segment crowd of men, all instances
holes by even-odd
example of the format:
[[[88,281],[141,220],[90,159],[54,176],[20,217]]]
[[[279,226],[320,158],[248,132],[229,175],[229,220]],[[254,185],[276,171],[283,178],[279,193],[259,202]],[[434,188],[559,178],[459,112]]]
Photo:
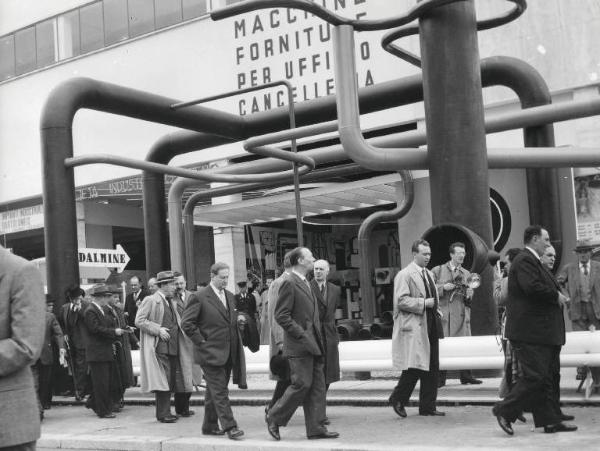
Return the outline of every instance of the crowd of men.
[[[235,295],[226,289],[231,271],[226,263],[215,263],[210,270],[210,282],[196,291],[188,291],[183,274],[169,270],[159,272],[145,290],[136,276],[130,280],[131,291],[122,304],[118,290],[105,284],[94,285],[87,295],[78,287],[71,287],[57,319],[52,313],[53,300],[48,297],[45,314],[36,300],[40,295],[39,276],[29,274],[27,291],[11,292],[4,282],[32,270],[27,263],[0,247],[0,260],[7,260],[15,268],[0,279],[0,291],[13,303],[27,313],[18,315],[17,325],[27,329],[28,336],[18,337],[20,346],[11,346],[16,337],[3,338],[0,347],[0,400],[7,403],[37,404],[41,418],[52,397],[53,347],[60,365],[68,368],[77,400],[87,396],[86,405],[101,418],[114,418],[122,408],[124,390],[134,384],[130,349],[140,348],[140,383],[142,391],[155,393],[157,421],[174,424],[181,418],[195,415],[189,404],[192,391],[203,377],[206,388],[201,432],[206,435],[227,435],[231,440],[244,437],[231,408],[228,390],[230,379],[241,388],[246,388],[244,346],[255,352],[266,340],[270,346],[270,371],[276,383],[272,398],[265,408],[266,430],[276,441],[298,407],[303,406],[307,439],[337,438],[339,434],[327,429],[326,398],[329,385],[340,378],[338,336],[335,324],[335,309],[341,302],[341,289],[328,281],[329,265],[326,260],[316,260],[308,247],[298,247],[284,255],[284,272],[260,295],[249,290],[245,281],[238,284],[240,291]],[[524,421],[523,412],[532,412],[535,426],[547,433],[573,431],[578,427],[563,422],[574,419],[560,410],[560,351],[565,342],[564,313],[567,308],[574,330],[595,330],[600,324],[600,264],[591,260],[591,247],[580,245],[575,249],[579,261],[552,275],[556,254],[546,229],[532,225],[524,231],[524,249],[511,249],[505,254],[505,266],[495,282],[494,295],[502,315],[502,335],[506,361],[502,400],[494,404],[493,413],[501,429],[512,436],[515,420]],[[471,284],[471,275],[463,266],[467,246],[459,241],[449,247],[449,261],[430,270],[431,246],[423,238],[412,243],[412,260],[394,278],[392,353],[393,366],[402,373],[388,401],[397,415],[407,418],[405,407],[420,380],[419,415],[445,416],[436,406],[438,389],[444,386],[446,376],[439,369],[439,340],[447,336],[470,336],[470,308],[476,284]],[[1,443],[35,443],[40,425],[28,417],[31,426],[20,425]],[[11,378],[33,381],[27,363],[32,366],[38,382],[38,399],[12,386]],[[467,368],[459,373],[462,384],[480,384]],[[597,367],[589,371],[597,388],[599,381]],[[170,409],[173,393],[175,412]]]

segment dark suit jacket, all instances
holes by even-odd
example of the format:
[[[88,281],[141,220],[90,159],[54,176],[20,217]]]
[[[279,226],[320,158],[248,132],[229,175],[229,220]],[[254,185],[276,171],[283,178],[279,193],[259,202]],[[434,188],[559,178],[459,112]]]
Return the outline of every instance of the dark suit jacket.
[[[61,349],[65,348],[63,334],[62,330],[54,314],[46,312],[44,343],[40,357],[40,363],[43,365],[52,365],[54,361],[53,342],[53,338],[57,349]]]
[[[563,312],[558,300],[559,286],[555,278],[527,248],[516,256],[512,263],[508,277],[508,297],[505,335],[509,339],[535,344],[556,345],[563,345],[565,341],[565,334]]]
[[[87,302],[82,302],[81,308],[78,312],[70,311],[72,304],[68,302],[62,305],[60,316],[59,314],[58,319],[64,335],[69,336],[69,346],[74,347],[77,349],[85,349],[86,345],[85,346],[86,332],[83,314],[88,304]]]
[[[202,366],[225,366],[230,357],[233,368],[233,381],[238,384],[245,385],[245,358],[238,333],[237,320],[233,294],[225,289],[225,295],[228,308],[227,310],[210,285],[195,293],[190,295],[182,318],[182,328],[184,332],[194,343],[194,360]]]
[[[244,296],[240,293],[236,294],[234,300],[235,298],[235,306],[236,310],[246,313],[254,318],[256,317],[257,308],[256,304],[256,300],[255,296],[251,293],[246,292]]]
[[[285,356],[294,357],[308,356],[310,355],[319,356],[324,354],[324,345],[321,333],[321,327],[317,302],[309,286],[295,273],[291,272],[290,276],[282,281],[279,291],[274,316],[276,321],[284,330],[283,352]]]
[[[117,326],[111,316],[100,311],[96,305],[90,303],[85,310],[84,315],[86,330],[86,362],[110,362],[115,360],[113,352],[113,342],[117,341],[118,337],[115,331]]]
[[[138,308],[135,302],[139,301],[140,302],[147,296],[151,293],[144,288],[142,288],[140,292],[139,296],[137,300],[134,299],[134,294],[132,293],[127,294],[124,306],[124,312],[126,315],[127,325],[135,328],[135,320]]]
[[[580,291],[580,279],[581,271],[577,262],[565,266],[557,275],[557,280],[566,290],[570,299],[570,320],[575,321],[580,319],[582,315],[581,303],[582,295]],[[590,299],[597,319],[600,319],[600,262],[590,260],[589,270],[590,288]]]
[[[313,279],[311,282],[311,286],[313,293],[317,300],[320,314],[320,318],[322,329],[322,334],[325,344],[326,353],[325,366],[325,380],[327,384],[340,380],[339,351],[338,349],[339,339],[335,322],[335,310],[340,301],[341,295],[341,288],[329,282],[326,283],[325,298],[322,295],[317,282]]]

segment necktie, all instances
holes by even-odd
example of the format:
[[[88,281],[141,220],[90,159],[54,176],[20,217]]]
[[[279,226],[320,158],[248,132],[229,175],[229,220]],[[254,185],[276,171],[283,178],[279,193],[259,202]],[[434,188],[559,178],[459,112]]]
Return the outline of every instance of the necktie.
[[[227,309],[227,305],[226,298],[224,292],[225,291],[221,289],[220,291],[219,289],[219,297],[225,308]]]
[[[177,310],[181,319],[182,315],[183,317],[184,305],[184,304],[181,293],[180,295],[179,293],[177,296]]]
[[[425,270],[426,269],[423,269],[421,275],[424,283],[426,295],[427,299],[428,298],[432,297],[431,288],[429,283],[429,279]]]
[[[324,299],[325,295],[325,284],[321,285],[321,286],[320,290],[323,297]]]
[[[584,275],[586,275],[587,277],[588,273],[588,269],[587,264],[584,264],[583,267],[584,271]]]

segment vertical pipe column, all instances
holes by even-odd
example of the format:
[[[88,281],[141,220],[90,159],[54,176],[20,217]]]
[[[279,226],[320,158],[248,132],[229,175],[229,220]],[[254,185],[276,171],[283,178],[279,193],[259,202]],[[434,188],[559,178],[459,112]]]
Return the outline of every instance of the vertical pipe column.
[[[43,176],[44,219],[45,225],[45,247],[48,293],[55,299],[57,312],[64,301],[64,292],[67,287],[79,284],[78,244],[74,179],[73,168],[66,168],[64,164],[65,158],[73,156],[72,137],[72,129],[68,127],[49,127],[41,129],[41,137]]]
[[[431,193],[431,203],[433,223],[456,222],[469,228],[482,237],[488,246],[492,248],[492,232],[489,193],[489,184],[484,113],[474,0],[467,0],[436,8],[421,18],[419,22],[421,47]],[[482,275],[482,284],[477,291],[473,304],[471,326],[474,335],[495,333],[497,315],[493,306],[492,289],[493,277],[492,268],[488,266]]]

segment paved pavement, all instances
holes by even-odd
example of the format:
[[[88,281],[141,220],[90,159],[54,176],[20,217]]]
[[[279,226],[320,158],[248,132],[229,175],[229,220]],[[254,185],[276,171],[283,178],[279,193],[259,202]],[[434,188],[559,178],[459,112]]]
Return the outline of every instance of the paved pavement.
[[[246,433],[244,440],[235,442],[224,437],[207,437],[201,435],[202,404],[203,392],[195,393],[191,399],[197,413],[193,418],[182,418],[175,424],[162,424],[155,420],[151,396],[142,393],[137,389],[128,390],[125,409],[114,419],[100,419],[81,405],[73,405],[72,398],[55,397],[54,407],[46,413],[38,448],[43,451],[53,449],[88,450],[156,450],[165,451],[209,449],[214,450],[267,450],[272,449],[317,450],[334,449],[338,450],[439,449],[569,449],[600,449],[600,394],[595,394],[587,401],[576,392],[575,370],[563,369],[561,397],[566,412],[575,415],[579,431],[572,433],[545,434],[538,429],[532,431],[531,416],[527,425],[515,424],[515,436],[510,437],[500,430],[491,414],[491,405],[497,398],[498,378],[487,378],[480,386],[463,386],[456,380],[450,379],[447,386],[440,390],[438,404],[447,414],[444,418],[420,417],[416,405],[418,390],[414,395],[406,419],[398,418],[387,404],[387,398],[397,379],[390,374],[376,374],[374,378],[366,381],[344,380],[332,385],[328,397],[328,415],[332,422],[330,429],[340,432],[341,438],[334,440],[306,441],[301,408],[296,414],[288,426],[281,429],[283,441],[277,442],[270,438],[265,427],[263,406],[271,394],[274,383],[264,375],[252,375],[249,381],[249,390],[231,389],[231,397],[235,404],[234,413],[240,426]]]

